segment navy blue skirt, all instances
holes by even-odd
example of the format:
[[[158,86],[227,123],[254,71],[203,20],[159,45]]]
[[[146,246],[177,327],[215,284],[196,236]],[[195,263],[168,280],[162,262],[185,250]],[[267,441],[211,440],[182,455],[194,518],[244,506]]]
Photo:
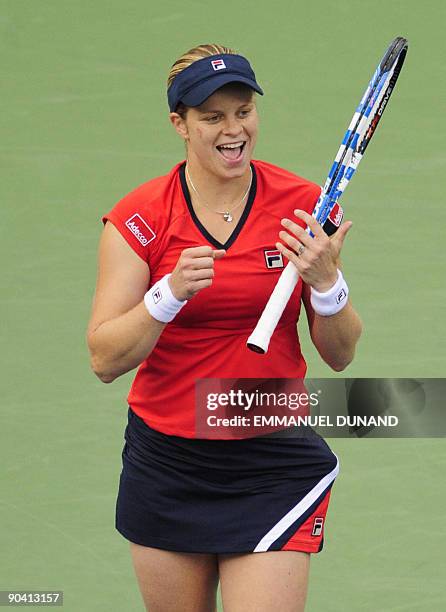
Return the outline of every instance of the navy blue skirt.
[[[338,460],[323,439],[313,432],[309,435],[259,437],[241,440],[217,440],[189,439],[163,434],[151,428],[129,408],[128,424],[125,433],[125,444],[122,455],[123,464],[116,507],[116,528],[127,540],[140,545],[181,552],[225,554],[285,550],[295,550],[313,553],[322,550],[326,514],[332,485],[338,473]]]

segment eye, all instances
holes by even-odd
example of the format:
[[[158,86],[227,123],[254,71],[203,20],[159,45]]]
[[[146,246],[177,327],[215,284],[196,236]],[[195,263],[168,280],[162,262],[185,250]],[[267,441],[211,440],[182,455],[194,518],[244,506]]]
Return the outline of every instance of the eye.
[[[211,115],[204,118],[205,121],[209,123],[215,123],[219,120],[220,116],[216,114],[215,115]]]

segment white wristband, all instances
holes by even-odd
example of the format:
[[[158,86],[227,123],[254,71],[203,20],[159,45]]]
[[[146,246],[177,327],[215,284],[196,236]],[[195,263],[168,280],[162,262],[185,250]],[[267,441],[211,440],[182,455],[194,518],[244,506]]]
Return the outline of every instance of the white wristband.
[[[171,290],[168,280],[171,274],[167,274],[151,287],[144,296],[144,302],[147,309],[153,318],[163,323],[167,323],[173,320],[176,315],[187,302],[187,300],[181,301],[176,299]]]
[[[347,285],[340,270],[338,268],[338,277],[335,285],[326,292],[321,293],[312,288],[311,289],[311,303],[315,312],[319,315],[324,316],[330,316],[335,314],[344,308],[348,301],[349,290]]]

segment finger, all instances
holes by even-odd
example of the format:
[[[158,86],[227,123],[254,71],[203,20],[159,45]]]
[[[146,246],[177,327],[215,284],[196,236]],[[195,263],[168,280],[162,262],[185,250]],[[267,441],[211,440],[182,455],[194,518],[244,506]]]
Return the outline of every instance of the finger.
[[[291,250],[286,247],[286,246],[279,242],[276,243],[276,248],[290,261],[297,267],[298,267],[298,263],[299,259],[297,255]]]
[[[214,261],[213,257],[204,257],[192,258],[189,256],[188,258],[184,259],[183,263],[185,268],[189,268],[195,270],[207,268],[212,268],[214,265]]]
[[[347,234],[350,230],[353,224],[351,221],[347,221],[342,224],[334,235],[335,236],[332,237],[338,241],[340,240],[342,244],[343,243]]]
[[[196,292],[200,291],[200,290],[211,286],[213,281],[211,280],[213,279],[202,279],[204,280],[200,280],[195,283],[194,284],[194,291]]]
[[[222,249],[218,249],[220,250],[213,250],[212,252],[212,256],[214,260],[217,260],[222,258],[226,254],[226,250]]]
[[[296,223],[286,218],[281,220],[281,225],[294,234],[304,246],[309,247],[313,239],[306,230]]]
[[[327,237],[321,226],[315,219],[312,215],[309,214],[305,211],[298,209],[294,210],[294,215],[303,220],[311,230],[315,237],[320,238]]]
[[[215,274],[214,270],[211,268],[204,268],[206,269],[193,270],[189,272],[187,276],[187,280],[194,282],[196,281],[213,278]]]
[[[205,246],[193,247],[187,248],[182,251],[182,255],[186,257],[196,258],[199,257],[212,257],[213,250],[211,246],[207,246],[203,245]]]
[[[347,234],[350,230],[353,224],[350,220],[341,225],[337,231],[332,237],[331,239],[335,246],[339,253],[343,246],[345,238]]]
[[[298,239],[284,231],[280,231],[279,236],[292,250],[296,255],[301,256],[304,251],[306,247],[301,243]]]

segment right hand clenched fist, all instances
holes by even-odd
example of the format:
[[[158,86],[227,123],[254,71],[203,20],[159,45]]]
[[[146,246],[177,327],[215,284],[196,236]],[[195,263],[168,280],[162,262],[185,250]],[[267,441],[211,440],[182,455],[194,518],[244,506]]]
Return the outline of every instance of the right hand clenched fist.
[[[181,301],[190,299],[202,289],[211,286],[214,275],[214,261],[223,257],[227,251],[223,250],[216,250],[209,246],[201,246],[184,249],[169,279],[169,285],[176,299]]]

